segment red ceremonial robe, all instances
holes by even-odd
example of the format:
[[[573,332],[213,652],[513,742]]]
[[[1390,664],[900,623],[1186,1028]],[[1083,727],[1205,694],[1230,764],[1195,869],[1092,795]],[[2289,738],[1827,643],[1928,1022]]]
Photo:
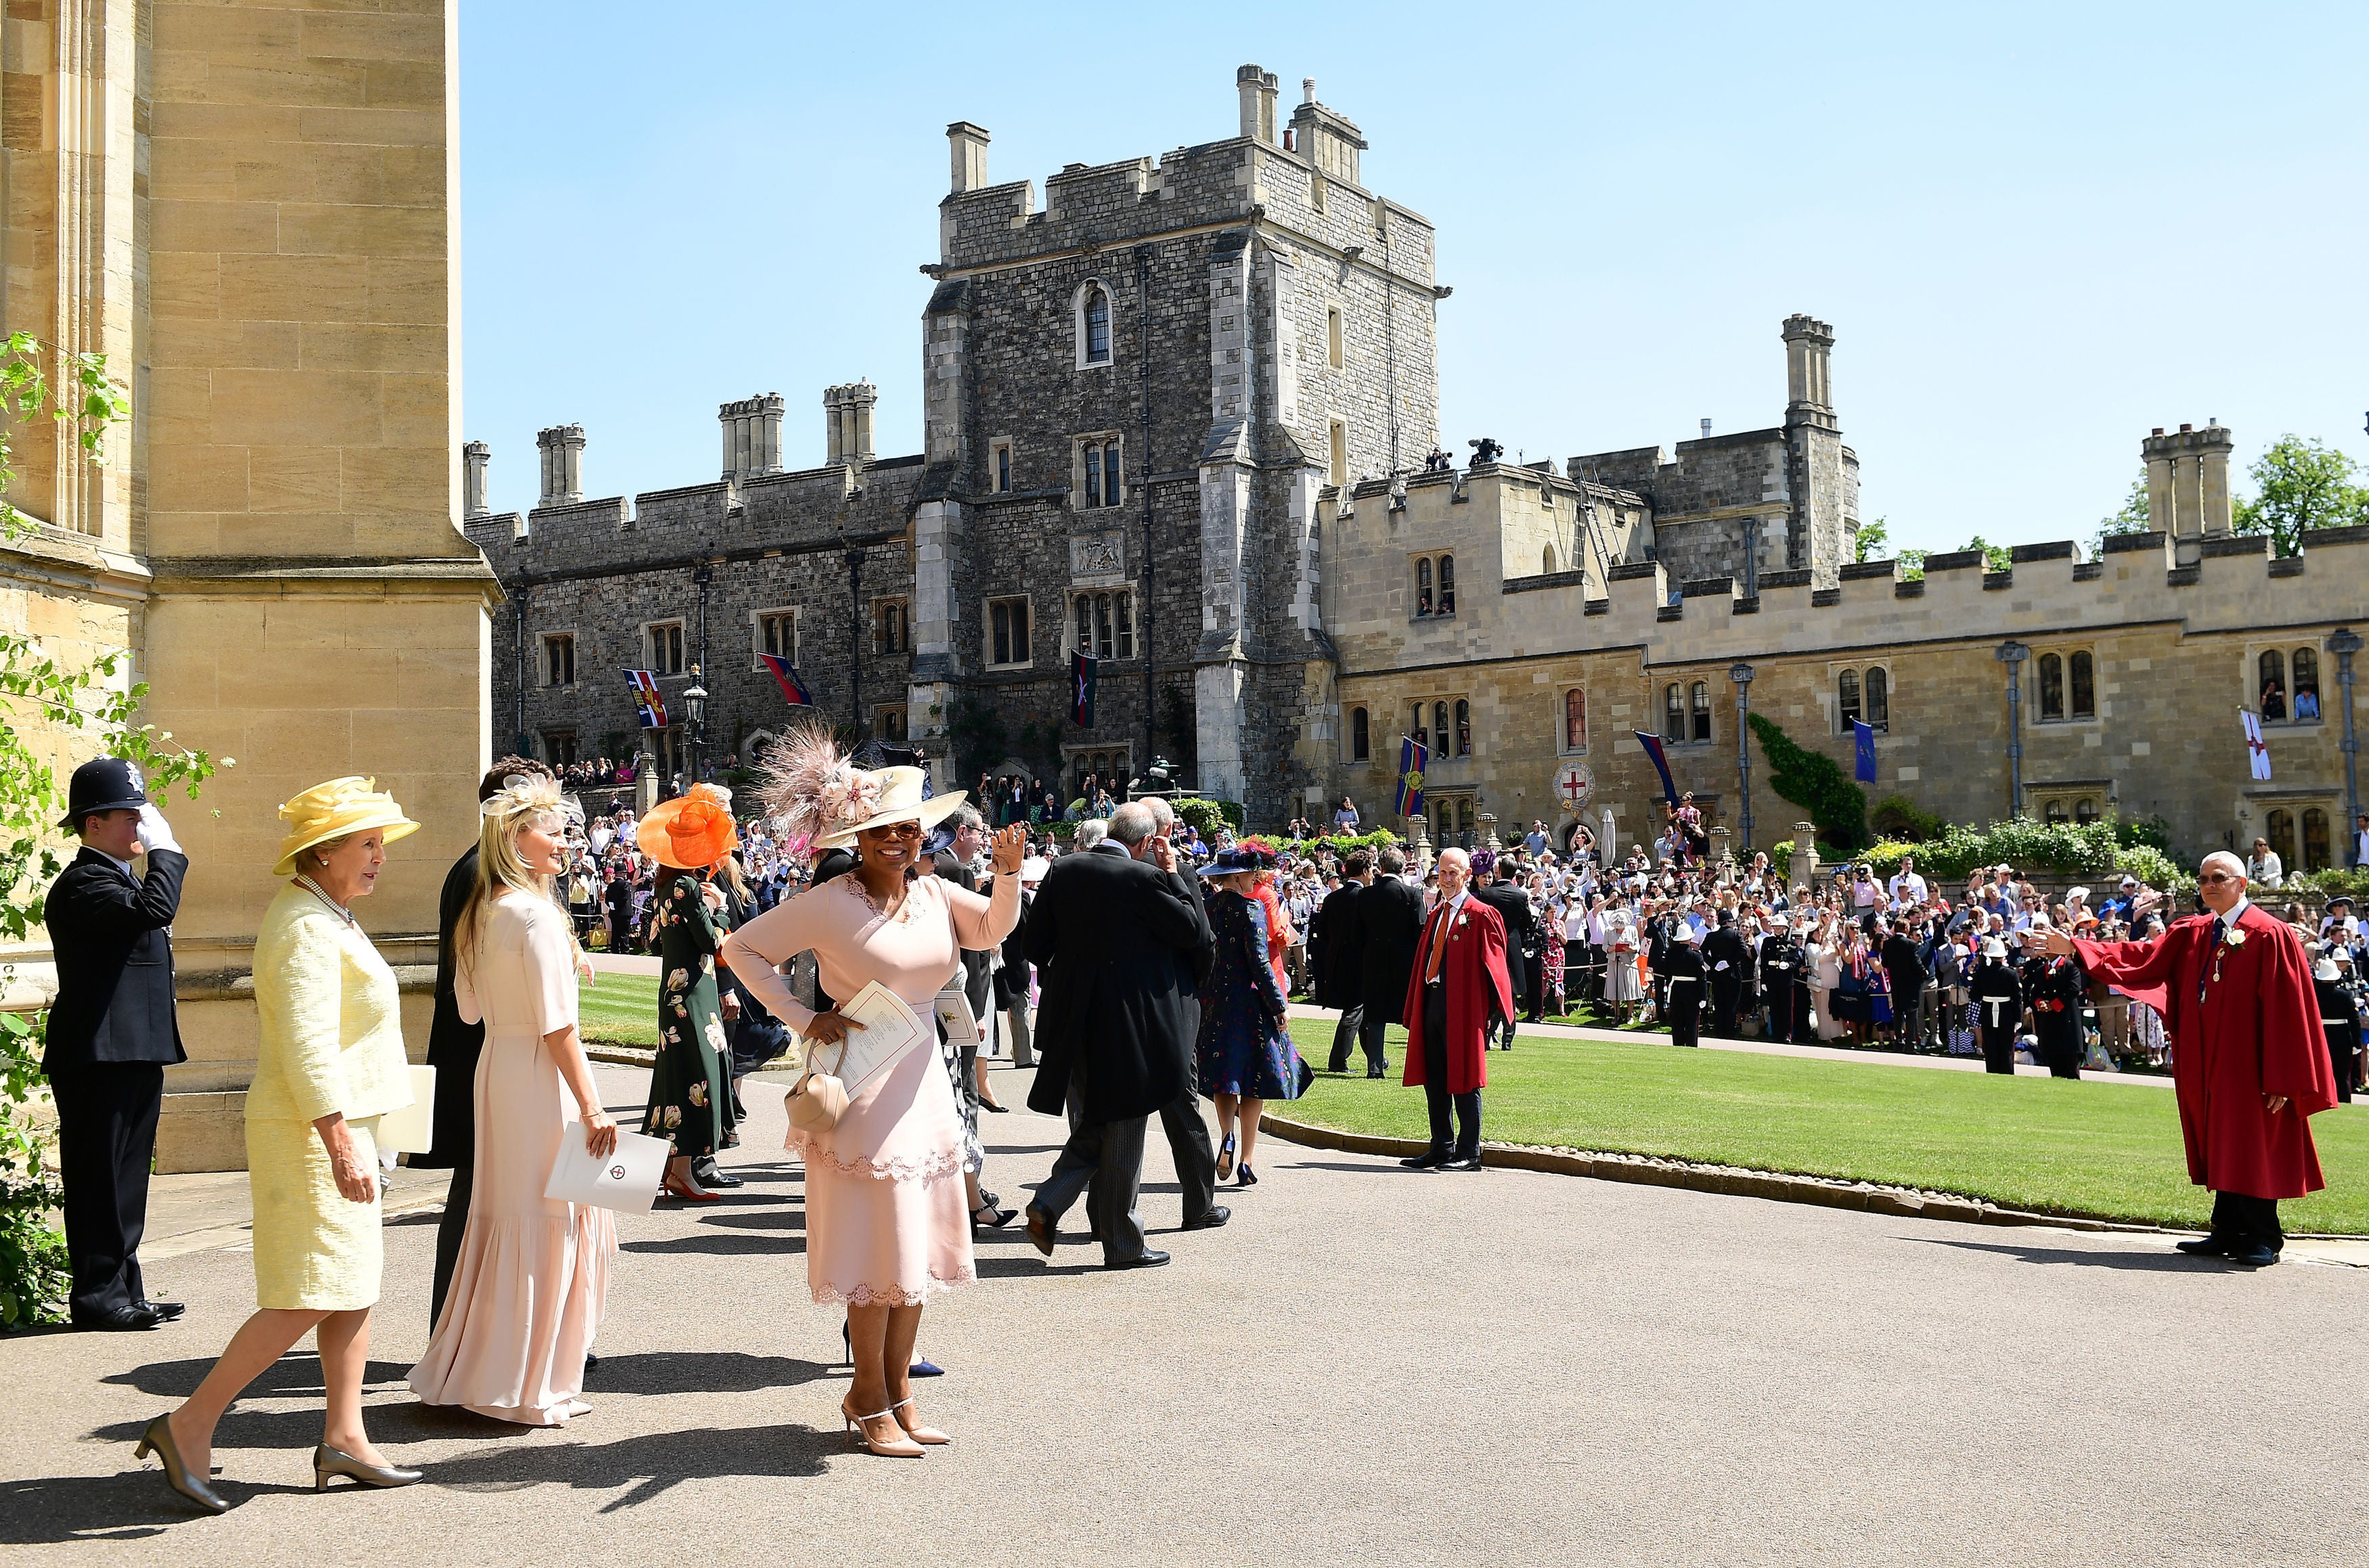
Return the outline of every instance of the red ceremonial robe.
[[[2173,1042],[2176,1092],[2192,1181],[2211,1189],[2271,1199],[2295,1199],[2325,1186],[2306,1118],[2335,1104],[2336,1092],[2306,954],[2295,931],[2249,902],[2236,921],[2243,942],[2214,951],[2212,915],[2184,917],[2150,942],[2105,944],[2075,938],[2076,958],[2091,976],[2127,990],[2163,989],[2166,1028]],[[2291,1104],[2274,1116],[2262,1106],[2264,1094],[2284,1096]]]
[[[1501,918],[1489,906],[1468,895],[1453,921],[1442,919],[1446,902],[1426,916],[1412,968],[1402,1013],[1409,1035],[1402,1082],[1407,1087],[1425,1085],[1423,990],[1432,947],[1446,925],[1441,973],[1446,988],[1446,1088],[1449,1093],[1467,1093],[1486,1086],[1484,1036],[1493,1003],[1499,1017],[1516,1017],[1505,958],[1505,930]]]

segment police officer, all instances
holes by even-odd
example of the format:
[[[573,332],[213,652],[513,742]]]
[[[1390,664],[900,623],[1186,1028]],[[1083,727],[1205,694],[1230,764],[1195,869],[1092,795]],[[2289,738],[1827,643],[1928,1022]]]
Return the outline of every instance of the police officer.
[[[64,1228],[73,1269],[69,1315],[78,1327],[114,1331],[147,1330],[182,1315],[182,1304],[148,1300],[136,1252],[143,1235],[165,1066],[187,1060],[177,1030],[169,926],[176,914],[188,863],[164,818],[144,794],[144,781],[132,762],[109,757],[85,763],[71,775],[65,827],[82,838],[82,849],[48,890],[45,913],[60,985],[48,1016],[45,1060],[58,1116]],[[132,870],[134,854],[144,858],[144,875]]]

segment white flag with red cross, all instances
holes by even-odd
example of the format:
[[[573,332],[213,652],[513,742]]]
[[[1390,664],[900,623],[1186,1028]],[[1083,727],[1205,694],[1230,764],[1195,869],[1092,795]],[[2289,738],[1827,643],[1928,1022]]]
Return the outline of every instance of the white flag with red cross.
[[[2241,723],[2248,750],[2251,777],[2258,781],[2271,780],[2272,771],[2267,748],[2262,737],[2259,716],[2251,711],[2240,708]]]

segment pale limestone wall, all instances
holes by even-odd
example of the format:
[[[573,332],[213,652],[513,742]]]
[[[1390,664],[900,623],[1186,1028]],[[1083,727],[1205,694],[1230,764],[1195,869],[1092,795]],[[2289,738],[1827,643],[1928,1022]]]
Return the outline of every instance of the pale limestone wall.
[[[1716,797],[1716,818],[1733,823],[1737,797],[1734,661],[1753,664],[1752,707],[1849,768],[1849,738],[1837,732],[1836,672],[1880,663],[1890,674],[1890,719],[1870,801],[1894,791],[1957,820],[1988,821],[2008,810],[2005,677],[1993,650],[2011,635],[2034,650],[2023,671],[2026,809],[2089,794],[2127,816],[2164,815],[2184,853],[2250,840],[2272,809],[2328,809],[2342,853],[2342,727],[2334,657],[2320,652],[2323,723],[2268,727],[2273,780],[2249,779],[2237,710],[2253,701],[2254,659],[2264,647],[2321,647],[2329,632],[2361,615],[2369,542],[2346,530],[2308,544],[2300,563],[2271,563],[2263,553],[2210,555],[2189,572],[2170,573],[2161,548],[2120,551],[2096,563],[2076,562],[2070,548],[1995,577],[1974,566],[1933,570],[1921,585],[1859,574],[1818,594],[1808,585],[1765,589],[1757,601],[1716,595],[1665,606],[1661,576],[1617,581],[1593,610],[1577,580],[1497,583],[1487,566],[1526,549],[1536,522],[1536,486],[1518,470],[1470,477],[1460,502],[1448,485],[1411,486],[1402,513],[1359,498],[1346,520],[1324,504],[1324,534],[1349,556],[1328,567],[1327,622],[1343,653],[1333,695],[1341,711],[1328,793],[1352,793],[1371,821],[1389,806],[1400,735],[1416,698],[1472,704],[1475,756],[1435,761],[1428,782],[1435,790],[1469,790],[1505,824],[1548,817],[1555,772],[1568,760],[1587,762],[1627,838],[1655,804],[1659,789],[1631,730],[1660,728],[1662,689],[1705,681],[1712,703],[1712,739],[1669,748],[1679,784]],[[2040,724],[2032,675],[2040,654],[2081,649],[2097,660],[2095,719]],[[1409,619],[1403,555],[1435,547],[1459,552],[1459,613],[1423,623]],[[1768,791],[1766,758],[1752,749],[1757,842],[1787,838],[1799,812]],[[1562,693],[1575,685],[1587,692],[1588,748],[1574,758],[1560,750]],[[1371,762],[1348,762],[1349,710],[1363,703],[1373,715]]]
[[[181,740],[240,761],[173,815],[193,864],[175,933],[190,1063],[170,1073],[161,1167],[231,1168],[243,1162],[237,1107],[255,1057],[248,950],[273,882],[278,803],[304,786],[346,773],[375,775],[425,828],[393,846],[383,887],[357,913],[406,979],[407,1043],[422,1052],[438,889],[446,865],[473,839],[489,725],[487,609],[499,594],[479,552],[459,532],[456,13],[450,1],[188,4],[40,0],[46,16],[107,22],[102,75],[117,135],[95,160],[109,200],[91,253],[123,258],[125,336],[111,348],[135,395],[119,538],[137,555],[85,567],[55,589],[70,601],[113,594],[151,685],[150,716]],[[41,192],[12,181],[11,230],[40,226]],[[9,104],[28,55],[18,5],[10,9]],[[24,121],[6,117],[12,161]]]

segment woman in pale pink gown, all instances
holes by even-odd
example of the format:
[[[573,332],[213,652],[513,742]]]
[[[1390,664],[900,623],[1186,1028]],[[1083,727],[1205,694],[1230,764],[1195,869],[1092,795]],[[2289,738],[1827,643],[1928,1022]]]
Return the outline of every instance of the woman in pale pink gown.
[[[578,951],[567,917],[548,897],[548,878],[565,866],[562,830],[567,807],[551,780],[534,777],[498,795],[483,806],[478,885],[456,929],[456,999],[463,1019],[486,1026],[474,1085],[476,1138],[470,1210],[451,1288],[426,1353],[408,1380],[422,1401],[525,1425],[558,1425],[589,1409],[580,1399],[586,1356],[601,1316],[617,1236],[610,1210],[544,1198],[566,1126],[566,1100],[575,1100],[589,1150],[602,1157],[615,1149],[616,1126],[602,1109],[578,1032]]]
[[[1012,826],[993,839],[996,876],[990,899],[919,871],[925,828],[963,803],[961,793],[923,800],[920,769],[855,770],[821,732],[785,739],[770,761],[766,805],[789,821],[789,841],[857,849],[857,866],[751,920],[727,938],[722,954],[737,978],[830,1066],[852,1025],[836,1012],[818,1013],[793,997],[778,967],[800,952],[814,951],[823,991],[848,1000],[876,980],[929,1022],[933,1000],[960,970],[960,949],[991,950],[1015,927],[1025,828]],[[921,1423],[908,1375],[922,1308],[931,1296],[975,1282],[970,1217],[966,1208],[962,1129],[948,1075],[933,1039],[912,1049],[853,1099],[834,1127],[789,1135],[806,1167],[807,1252],[810,1292],[816,1303],[845,1306],[855,1376],[841,1415],[874,1454],[914,1458],[946,1436]]]

